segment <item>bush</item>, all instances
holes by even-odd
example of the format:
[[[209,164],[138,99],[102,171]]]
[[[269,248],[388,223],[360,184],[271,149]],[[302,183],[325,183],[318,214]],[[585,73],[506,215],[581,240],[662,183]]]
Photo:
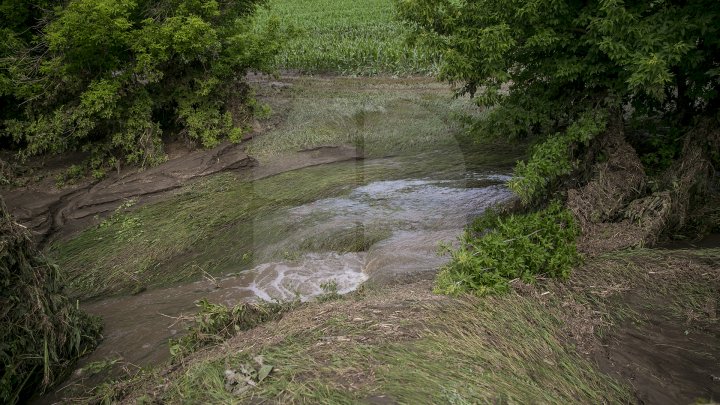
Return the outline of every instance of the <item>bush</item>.
[[[144,166],[164,160],[162,134],[169,132],[180,134],[207,147],[215,146],[222,138],[240,141],[255,105],[243,78],[249,69],[269,70],[279,45],[277,25],[271,20],[263,31],[253,29],[251,18],[260,0],[224,1],[171,0],[167,1],[133,0],[69,0],[47,8],[34,7],[29,1],[4,0],[29,11],[21,18],[9,12],[10,8],[0,7],[0,20],[4,32],[10,34],[0,47],[0,104],[6,108],[1,114],[0,135],[24,156],[79,150],[91,152],[90,164],[95,168],[127,162]]]
[[[442,268],[436,281],[436,292],[453,295],[466,292],[479,295],[509,292],[511,280],[518,279],[531,284],[538,276],[564,278],[568,277],[571,269],[580,259],[575,242],[579,232],[570,213],[559,202],[554,202],[546,209],[528,214],[503,216],[491,210],[476,220],[465,232],[462,238],[460,247],[456,250],[449,249],[452,258],[449,264]]]
[[[49,263],[35,248],[27,232],[12,220],[0,198],[0,360],[2,364],[0,371],[0,402],[13,404],[47,388],[60,378],[77,359],[96,345],[100,330],[99,320],[85,315],[64,295],[63,286],[57,267]]]

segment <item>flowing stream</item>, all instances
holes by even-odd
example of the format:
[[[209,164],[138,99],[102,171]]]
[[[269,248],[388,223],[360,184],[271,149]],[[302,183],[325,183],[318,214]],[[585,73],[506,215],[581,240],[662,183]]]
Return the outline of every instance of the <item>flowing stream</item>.
[[[80,366],[102,360],[121,358],[123,363],[146,367],[169,358],[168,339],[183,332],[176,319],[179,315],[194,313],[196,300],[207,298],[210,302],[232,305],[242,301],[309,299],[324,292],[323,285],[334,284],[340,294],[351,292],[364,283],[382,284],[403,282],[432,275],[448,259],[438,254],[440,242],[454,243],[465,225],[489,206],[509,200],[511,195],[505,184],[509,177],[508,166],[486,156],[441,150],[418,156],[388,158],[337,163],[285,173],[287,187],[302,187],[301,181],[326,181],[342,172],[346,183],[331,195],[324,195],[303,204],[277,207],[268,214],[255,217],[251,221],[234,225],[224,233],[223,243],[208,242],[202,254],[223,257],[222,271],[192,282],[147,291],[137,295],[115,297],[84,304],[84,309],[105,319],[104,339],[96,351],[81,362]],[[266,193],[259,181],[254,193]],[[252,260],[247,253],[247,244],[251,244]]]

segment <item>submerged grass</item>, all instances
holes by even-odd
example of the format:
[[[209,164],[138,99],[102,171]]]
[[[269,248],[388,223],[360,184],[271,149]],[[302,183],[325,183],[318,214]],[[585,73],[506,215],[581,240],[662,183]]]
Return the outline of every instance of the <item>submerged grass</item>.
[[[120,292],[131,292],[143,287],[180,281],[203,271],[213,273],[227,263],[243,264],[253,252],[255,232],[253,226],[263,216],[271,215],[277,210],[341,192],[356,174],[350,166],[346,171],[338,171],[335,176],[317,176],[318,168],[311,168],[303,173],[287,173],[256,182],[243,181],[235,175],[227,174],[207,179],[191,186],[178,196],[116,217],[121,218],[90,229],[71,240],[53,246],[51,253],[67,271],[71,288],[83,297]],[[213,243],[221,243],[218,237],[227,243],[222,246],[225,256],[216,256]],[[227,238],[242,236],[232,241],[233,251],[228,251]],[[243,222],[247,224],[238,229],[232,226]],[[198,250],[188,257],[188,251],[194,247]],[[222,234],[237,229],[236,235]],[[278,239],[283,230],[277,229]],[[298,187],[287,187],[290,182]],[[274,235],[261,235],[270,239]]]
[[[456,135],[460,128],[453,119],[453,114],[464,111],[464,102],[459,100],[446,106],[443,102],[449,95],[443,87],[416,80],[391,81],[378,79],[365,82],[339,78],[332,80],[300,80],[294,86],[289,116],[277,129],[254,140],[248,149],[263,162],[282,160],[283,155],[296,150],[324,145],[340,145],[354,142],[365,150],[366,160],[302,169],[254,181],[235,174],[221,174],[189,185],[167,200],[137,208],[128,203],[97,227],[89,229],[70,240],[57,242],[49,251],[68,274],[71,291],[81,297],[137,292],[147,288],[199,277],[203,274],[244,270],[257,261],[277,259],[267,247],[286,242],[286,229],[278,224],[277,217],[288,208],[324,198],[342,196],[354,188],[376,180],[388,180],[430,175],[435,176],[457,168],[459,162],[493,165],[513,159],[517,152],[498,157],[493,151],[472,154],[469,147],[460,148]],[[289,255],[311,251],[361,251],[388,235],[385,229],[353,230],[343,235],[333,234],[319,235],[283,248]],[[402,166],[386,167],[370,158],[402,154]],[[401,124],[389,126],[386,120]]]
[[[460,117],[476,114],[472,101],[467,98],[453,98],[452,92],[444,85],[425,79],[363,79],[337,78],[328,80],[304,78],[291,81],[294,86],[288,98],[291,106],[283,123],[276,129],[254,140],[248,147],[248,153],[262,162],[269,161],[289,152],[329,145],[350,145],[358,147],[366,158],[400,154],[408,154],[422,150],[450,147],[458,148],[474,142],[470,139],[458,138],[462,128]]]
[[[358,75],[394,74],[398,75],[435,74],[438,68],[439,55],[405,43],[406,27],[395,19],[394,0],[368,0],[361,2],[346,0],[270,0],[266,8],[258,12],[259,27],[275,18],[294,34],[278,55],[277,62],[280,68],[297,70],[307,73],[332,73]]]

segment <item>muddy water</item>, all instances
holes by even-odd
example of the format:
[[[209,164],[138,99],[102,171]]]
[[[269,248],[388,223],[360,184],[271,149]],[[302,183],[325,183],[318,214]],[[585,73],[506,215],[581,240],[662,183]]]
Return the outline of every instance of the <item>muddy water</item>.
[[[333,195],[321,197],[304,204],[277,207],[269,214],[260,216],[247,223],[236,224],[215,241],[208,241],[209,248],[202,255],[215,255],[224,259],[222,271],[193,282],[147,291],[138,295],[111,298],[84,305],[84,309],[103,318],[105,323],[104,340],[95,352],[80,364],[120,357],[124,363],[145,366],[162,361],[169,356],[167,339],[182,333],[182,326],[177,323],[176,317],[194,312],[196,300],[207,298],[212,302],[231,305],[242,301],[308,299],[323,293],[323,285],[333,283],[341,294],[349,292],[366,282],[379,283],[398,282],[435,271],[447,259],[438,255],[439,242],[453,243],[467,222],[488,207],[512,197],[504,184],[509,178],[508,169],[479,156],[477,162],[469,161],[467,155],[445,151],[436,151],[410,159],[399,157],[334,164],[293,171],[286,180],[287,187],[299,186],[293,183],[293,177],[306,181],[309,172],[320,181],[337,173],[353,173],[352,180]],[[265,191],[259,185],[255,193],[262,195]],[[251,256],[247,253],[249,240]]]

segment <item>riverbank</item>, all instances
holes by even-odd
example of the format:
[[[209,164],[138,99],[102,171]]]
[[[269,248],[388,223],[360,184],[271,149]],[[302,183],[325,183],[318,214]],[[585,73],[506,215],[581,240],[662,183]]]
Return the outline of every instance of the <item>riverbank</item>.
[[[535,287],[517,284],[511,294],[495,297],[458,299],[431,294],[432,281],[422,280],[390,288],[364,289],[333,301],[308,304],[287,314],[281,319],[240,334],[220,345],[203,350],[173,364],[97,388],[93,398],[120,402],[289,403],[465,403],[488,402],[705,403],[720,395],[716,369],[720,352],[717,342],[720,331],[716,309],[720,279],[720,249],[693,250],[639,250],[599,256],[575,271],[568,283],[544,281]],[[227,378],[227,372],[253,367],[257,355],[274,369],[260,383],[245,390]]]
[[[401,179],[432,172],[464,171],[466,165],[474,165],[479,172],[491,167],[509,169],[524,149],[500,144],[487,147],[464,140],[458,118],[473,113],[471,100],[453,98],[449,87],[427,78],[404,78],[286,77],[275,79],[259,76],[252,81],[259,98],[273,110],[271,117],[257,122],[255,134],[240,145],[226,145],[211,151],[190,151],[171,145],[171,161],[143,172],[129,169],[101,181],[81,180],[76,184],[56,188],[55,175],[72,162],[50,166],[39,179],[22,187],[4,191],[3,196],[20,222],[35,232],[67,274],[74,297],[84,299],[100,295],[137,292],[190,279],[202,279],[204,273],[219,275],[227,268],[223,263],[251,265],[255,233],[231,234],[240,223],[251,224],[263,212],[269,214],[279,209],[342,193],[349,184],[363,184],[378,179]],[[409,164],[395,174],[371,161],[393,156]],[[345,161],[349,163],[340,171],[327,170],[317,165]],[[230,245],[241,247],[217,263],[217,252],[227,250]],[[198,247],[212,251],[197,257]],[[314,166],[318,167],[299,173],[291,172]],[[337,246],[337,250],[346,250],[350,247]],[[289,180],[294,187],[283,186]]]

